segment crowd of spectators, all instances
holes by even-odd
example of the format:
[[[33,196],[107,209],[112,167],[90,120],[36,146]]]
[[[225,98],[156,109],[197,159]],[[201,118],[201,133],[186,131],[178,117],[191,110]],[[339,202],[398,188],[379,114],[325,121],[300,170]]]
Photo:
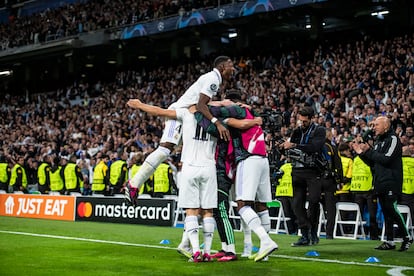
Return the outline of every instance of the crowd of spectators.
[[[332,130],[335,142],[349,141],[366,131],[375,117],[382,114],[389,117],[404,146],[414,154],[413,114],[414,100],[414,34],[407,34],[390,40],[376,41],[366,37],[362,41],[316,48],[312,59],[305,59],[299,51],[293,51],[277,58],[273,55],[234,57],[234,61],[238,68],[238,73],[235,77],[234,86],[241,90],[247,103],[261,112],[272,109],[281,113],[283,119],[279,134],[287,138],[296,124],[298,107],[305,102],[314,108],[317,122]],[[34,167],[47,155],[54,154],[61,157],[75,154],[79,159],[88,158],[87,165],[93,167],[96,154],[104,154],[128,152],[130,158],[139,152],[145,154],[157,147],[162,131],[163,119],[149,116],[126,106],[126,100],[137,97],[146,103],[166,107],[173,102],[203,73],[212,69],[211,62],[207,60],[171,66],[162,66],[151,70],[117,72],[116,81],[110,83],[100,82],[92,84],[79,82],[54,92],[23,97],[8,95],[0,99],[0,133],[1,155],[6,156],[9,162],[13,163],[23,155],[27,167]]]
[[[72,4],[68,4],[56,9],[49,9],[39,13],[28,16],[10,16],[8,24],[0,24],[0,45],[2,50],[17,47],[34,44],[98,30],[125,26],[136,23],[190,12],[195,9],[205,8],[217,6],[219,2],[221,5],[232,2],[224,0],[220,1],[212,0],[158,0],[154,1],[142,0],[129,0],[125,1],[119,0],[106,1],[96,0],[91,0]]]

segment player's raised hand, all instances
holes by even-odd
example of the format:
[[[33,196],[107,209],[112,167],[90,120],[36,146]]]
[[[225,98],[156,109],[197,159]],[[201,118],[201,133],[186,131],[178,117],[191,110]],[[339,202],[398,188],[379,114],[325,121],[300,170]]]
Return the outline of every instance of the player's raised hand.
[[[128,99],[127,105],[132,108],[136,108],[139,109],[141,107],[142,103],[139,99],[130,99],[129,101]]]

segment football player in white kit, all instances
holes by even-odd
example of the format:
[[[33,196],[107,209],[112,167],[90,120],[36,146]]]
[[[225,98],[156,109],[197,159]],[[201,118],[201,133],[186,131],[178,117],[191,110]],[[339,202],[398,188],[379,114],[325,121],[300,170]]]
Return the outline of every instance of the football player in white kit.
[[[215,59],[213,70],[200,76],[197,81],[193,83],[179,99],[168,108],[174,110],[180,108],[187,108],[192,105],[197,105],[197,109],[208,119],[216,124],[222,139],[229,140],[230,136],[229,131],[222,125],[220,121],[213,117],[207,107],[207,103],[211,101],[212,97],[217,94],[219,87],[224,80],[229,80],[235,71],[234,65],[231,59],[226,56],[220,56]],[[160,141],[160,146],[145,159],[140,169],[128,183],[125,188],[125,197],[131,204],[136,205],[140,187],[154,172],[157,167],[168,158],[175,145],[179,145],[182,134],[182,125],[180,121],[174,119],[166,120],[162,137]]]
[[[184,227],[191,244],[193,256],[190,260],[196,262],[207,261],[211,260],[210,253],[215,225],[212,209],[217,207],[217,186],[215,160],[215,154],[217,138],[211,136],[198,126],[193,114],[196,109],[195,105],[191,106],[190,109],[185,108],[171,109],[163,109],[159,107],[147,105],[136,99],[127,101],[128,106],[139,109],[152,115],[163,116],[170,118],[179,120],[183,128],[183,147],[181,157],[181,162],[183,163],[179,196],[178,206],[186,209],[185,227]],[[200,250],[199,235],[198,231],[199,229],[198,216],[200,208],[203,219],[204,249],[204,254],[202,255]]]
[[[186,215],[184,228],[190,241],[193,253],[191,261],[195,262],[210,261],[211,259],[210,253],[215,224],[213,216],[213,208],[217,208],[217,185],[215,157],[217,138],[209,135],[202,127],[198,125],[193,113],[197,110],[194,105],[189,108],[181,108],[172,110],[144,104],[137,99],[127,101],[128,106],[139,109],[152,115],[163,116],[180,120],[183,127],[183,147],[181,157],[181,162],[183,163],[179,196],[178,205],[182,208],[186,209]],[[198,230],[199,230],[198,216],[200,209],[203,220],[204,254],[201,255]],[[258,120],[248,120],[250,125],[258,124]]]

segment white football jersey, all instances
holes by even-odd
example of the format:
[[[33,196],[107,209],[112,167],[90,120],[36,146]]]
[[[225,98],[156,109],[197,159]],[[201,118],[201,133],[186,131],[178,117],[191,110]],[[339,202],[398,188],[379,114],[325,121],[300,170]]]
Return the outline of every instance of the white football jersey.
[[[185,92],[175,103],[171,104],[169,108],[172,109],[183,108],[187,108],[192,105],[197,104],[200,97],[200,93],[204,94],[211,98],[217,94],[220,85],[222,81],[221,74],[215,67],[213,70],[200,76],[197,81],[192,84]]]
[[[194,166],[204,166],[208,165],[215,164],[215,155],[217,140],[218,139],[210,135],[201,127],[197,123],[193,113],[192,113],[186,108],[181,108],[176,110],[177,118],[178,120],[182,121],[183,133],[182,137],[183,141],[183,146],[181,154],[181,161],[186,164]]]

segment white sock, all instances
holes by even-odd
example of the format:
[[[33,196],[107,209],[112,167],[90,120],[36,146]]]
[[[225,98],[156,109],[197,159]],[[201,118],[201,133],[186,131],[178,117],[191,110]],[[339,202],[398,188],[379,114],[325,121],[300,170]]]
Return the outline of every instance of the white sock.
[[[241,221],[243,233],[244,233],[244,244],[248,244],[252,245],[252,239],[251,230],[248,226],[244,221],[243,218]]]
[[[269,233],[271,227],[271,223],[268,209],[257,213],[261,221],[262,226],[263,226],[267,233]]]
[[[249,206],[243,206],[239,211],[240,216],[246,223],[251,230],[258,236],[261,241],[266,239],[270,239],[266,231],[262,225],[261,226],[261,221],[260,219],[254,210]]]
[[[200,250],[199,239],[199,233],[198,235],[199,226],[197,216],[186,216],[185,221],[185,230],[190,241],[193,252],[193,254]]]
[[[234,252],[236,252],[235,248],[235,244],[229,244],[228,246],[227,244],[227,248],[226,252],[230,252],[234,254],[237,254]]]
[[[226,242],[221,242],[221,246],[223,251],[227,252],[227,246]]]
[[[213,217],[205,217],[207,218],[203,218],[203,226],[204,246],[204,253],[210,254],[212,243],[215,226],[215,221]]]
[[[170,149],[160,146],[158,148],[149,155],[147,157],[144,161],[137,173],[134,175],[130,182],[131,186],[139,189],[149,177],[153,174],[157,167],[167,159],[170,153]]]
[[[181,242],[179,246],[179,248],[184,248],[186,249],[190,247],[190,242],[188,236],[188,235],[185,229],[184,229]]]

